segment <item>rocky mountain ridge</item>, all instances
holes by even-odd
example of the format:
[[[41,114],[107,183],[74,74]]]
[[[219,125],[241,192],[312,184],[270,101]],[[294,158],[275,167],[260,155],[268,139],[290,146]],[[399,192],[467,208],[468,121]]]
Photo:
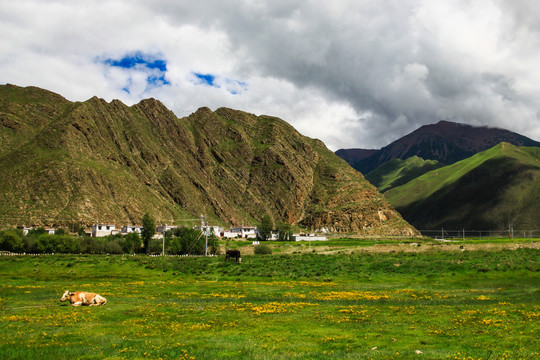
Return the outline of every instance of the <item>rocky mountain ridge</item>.
[[[203,107],[186,118],[178,118],[158,100],[148,99],[130,107],[117,100],[109,102],[95,97],[84,102],[71,102],[56,94],[37,88],[8,85],[0,87],[0,166],[5,174],[0,182],[1,225],[61,223],[76,221],[87,223],[100,222],[137,223],[145,212],[152,214],[159,223],[176,223],[205,214],[213,222],[225,225],[257,222],[267,213],[275,222],[282,221],[315,230],[325,228],[330,231],[369,234],[412,234],[417,231],[406,223],[379,192],[359,174],[325,147],[321,141],[304,137],[284,121],[270,116],[257,116],[240,111],[224,108],[213,111]]]

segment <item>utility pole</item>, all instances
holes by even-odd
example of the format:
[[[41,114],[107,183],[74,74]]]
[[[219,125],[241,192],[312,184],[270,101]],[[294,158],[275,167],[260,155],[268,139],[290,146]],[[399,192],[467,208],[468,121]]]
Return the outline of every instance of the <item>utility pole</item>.
[[[201,230],[202,232],[204,227],[205,239],[205,256],[208,256],[208,251],[207,253],[208,247],[208,229],[205,223],[205,216],[203,215],[201,215]]]
[[[165,254],[165,235],[166,231],[164,231],[163,234],[162,249],[162,256],[166,255]],[[165,227],[166,229],[166,224]]]

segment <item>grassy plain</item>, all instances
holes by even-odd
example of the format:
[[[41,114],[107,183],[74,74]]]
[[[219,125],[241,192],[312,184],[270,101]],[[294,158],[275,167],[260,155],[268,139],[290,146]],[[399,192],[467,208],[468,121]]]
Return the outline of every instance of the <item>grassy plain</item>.
[[[464,251],[452,247],[408,244],[401,247],[404,251],[374,251],[378,247],[396,247],[395,243],[381,244],[353,242],[350,248],[335,240],[335,247],[344,246],[331,254],[322,254],[323,244],[286,253],[284,244],[273,244],[275,250],[282,249],[282,253],[262,256],[244,256],[242,263],[225,262],[223,257],[206,258],[57,255],[0,257],[0,359],[67,358],[90,359],[157,358],[213,359],[234,358],[263,359],[532,359],[540,357],[540,250],[524,246],[520,249],[484,250]],[[109,300],[104,307],[72,307],[58,301],[65,289],[97,292]],[[248,244],[239,243],[245,251]]]

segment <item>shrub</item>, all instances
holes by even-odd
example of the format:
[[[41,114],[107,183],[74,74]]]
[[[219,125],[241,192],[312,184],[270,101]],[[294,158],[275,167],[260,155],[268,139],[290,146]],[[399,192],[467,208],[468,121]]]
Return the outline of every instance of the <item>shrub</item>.
[[[254,253],[257,255],[265,255],[272,254],[272,249],[268,246],[264,244],[260,244],[262,245],[256,245],[254,249]]]
[[[105,251],[110,254],[122,254],[123,252],[121,244],[120,246],[120,241],[117,239],[113,239],[115,240],[108,241],[105,245]]]
[[[63,253],[76,253],[80,252],[81,246],[80,241],[78,238],[68,235],[56,235],[57,240],[56,248],[54,252]]]
[[[81,252],[87,254],[101,254],[105,253],[105,248],[106,240],[105,238],[101,238],[83,237],[81,243]]]
[[[41,253],[54,253],[56,250],[56,238],[54,235],[50,235],[43,233],[36,238],[33,244],[33,248],[34,252]]]
[[[15,230],[8,230],[0,233],[0,250],[16,252],[23,250],[23,242],[21,237],[19,233]]]

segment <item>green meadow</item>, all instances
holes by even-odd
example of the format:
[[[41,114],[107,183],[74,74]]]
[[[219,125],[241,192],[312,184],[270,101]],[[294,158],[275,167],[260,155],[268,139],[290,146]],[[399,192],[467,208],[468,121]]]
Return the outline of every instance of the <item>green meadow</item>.
[[[540,250],[524,247],[513,250],[446,251],[438,247],[421,251],[369,251],[374,245],[326,254],[313,250],[300,253],[281,253],[275,250],[273,255],[245,255],[240,264],[217,257],[160,257],[113,255],[74,255],[0,256],[0,359],[220,359],[231,358],[264,359],[535,359],[540,358]],[[73,307],[59,301],[64,290],[96,292],[107,298],[108,302],[104,307]]]

